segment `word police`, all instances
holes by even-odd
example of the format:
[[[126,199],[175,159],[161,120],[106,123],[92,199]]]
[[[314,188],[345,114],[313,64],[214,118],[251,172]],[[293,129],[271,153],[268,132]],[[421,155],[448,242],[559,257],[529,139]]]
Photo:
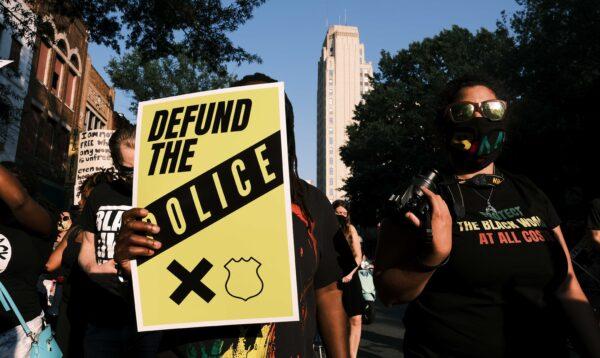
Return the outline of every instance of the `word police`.
[[[191,170],[191,164],[187,161],[194,156],[193,146],[197,144],[198,137],[210,133],[240,132],[248,126],[252,104],[251,99],[242,99],[189,105],[185,107],[177,107],[170,110],[159,110],[155,112],[148,137],[148,142],[156,142],[151,145],[152,153],[152,160],[150,164],[148,175],[171,173],[180,172],[187,172]]]

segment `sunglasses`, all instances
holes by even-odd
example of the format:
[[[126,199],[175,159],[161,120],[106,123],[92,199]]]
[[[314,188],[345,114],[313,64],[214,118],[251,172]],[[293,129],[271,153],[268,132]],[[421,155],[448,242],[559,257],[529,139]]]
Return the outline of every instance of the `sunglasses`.
[[[483,116],[492,121],[501,121],[505,115],[507,107],[507,103],[503,100],[495,99],[493,100],[489,100],[478,103],[464,101],[451,104],[446,108],[445,115],[449,117],[451,121],[458,123],[467,121],[474,117],[475,113],[478,112]]]

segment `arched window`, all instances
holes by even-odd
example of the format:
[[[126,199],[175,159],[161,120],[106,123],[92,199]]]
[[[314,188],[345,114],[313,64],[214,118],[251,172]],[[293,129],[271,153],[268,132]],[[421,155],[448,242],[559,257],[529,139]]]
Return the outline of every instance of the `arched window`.
[[[73,53],[70,58],[70,64],[69,69],[67,75],[67,82],[66,89],[65,102],[68,107],[73,108],[74,104],[74,99],[76,96],[77,87],[78,79],[78,74],[74,71],[79,69],[79,58]]]
[[[40,41],[39,51],[36,72],[36,77],[39,81],[45,85],[47,85],[47,70],[49,63],[51,51],[50,47],[43,41]]]
[[[63,39],[59,39],[56,45],[59,50],[63,52],[63,54],[67,55],[68,53],[68,49],[66,41]]]

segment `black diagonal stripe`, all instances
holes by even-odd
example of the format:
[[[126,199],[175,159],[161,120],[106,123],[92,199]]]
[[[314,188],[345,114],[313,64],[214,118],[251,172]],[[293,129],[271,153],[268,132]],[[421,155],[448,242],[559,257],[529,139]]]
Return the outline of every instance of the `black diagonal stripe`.
[[[151,203],[145,207],[156,217],[157,223],[161,228],[160,233],[154,237],[164,244],[157,255],[225,217],[279,186],[283,183],[281,135],[278,131],[221,163]],[[172,226],[167,213],[167,201],[172,198],[176,198],[180,204],[186,228],[183,233],[177,234]],[[249,194],[245,197],[239,194],[232,173],[232,163],[239,159],[244,163],[245,168],[241,173],[241,179],[249,181],[252,188]],[[263,145],[267,146],[261,156],[269,161],[267,171],[275,175],[275,179],[265,184],[257,158],[255,150]],[[201,222],[194,204],[190,190],[193,185],[195,188],[204,211],[210,211],[211,217]],[[218,174],[228,206],[223,209],[214,183],[213,172]],[[195,156],[211,155],[209,151],[198,151]],[[138,265],[143,264],[148,258],[139,258]]]

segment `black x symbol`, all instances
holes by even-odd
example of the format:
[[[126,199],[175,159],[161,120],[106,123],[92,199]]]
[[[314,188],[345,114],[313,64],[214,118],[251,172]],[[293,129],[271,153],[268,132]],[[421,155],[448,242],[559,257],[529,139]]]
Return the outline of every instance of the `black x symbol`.
[[[195,292],[195,293],[208,303],[209,303],[216,294],[200,281],[213,266],[207,259],[202,259],[198,265],[190,272],[176,260],[173,260],[167,269],[181,281],[181,283],[175,291],[171,294],[170,298],[178,305],[186,298],[191,291]]]

